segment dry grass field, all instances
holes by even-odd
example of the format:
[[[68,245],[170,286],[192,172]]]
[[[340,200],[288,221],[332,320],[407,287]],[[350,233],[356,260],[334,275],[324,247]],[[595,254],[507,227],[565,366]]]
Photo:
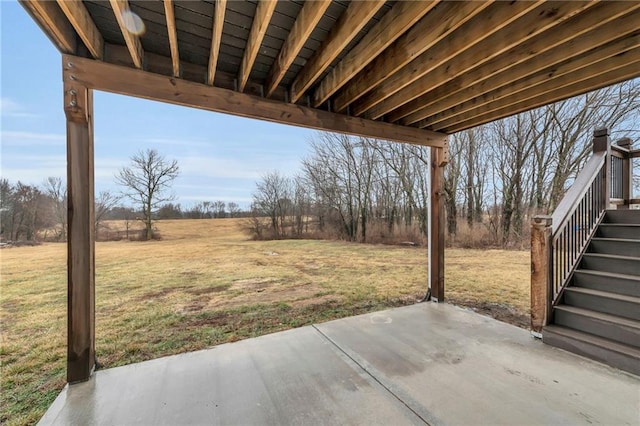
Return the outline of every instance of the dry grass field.
[[[96,346],[98,360],[106,368],[197,349],[308,324],[415,302],[425,292],[427,268],[425,248],[366,245],[341,242],[304,240],[250,241],[241,229],[242,221],[234,219],[168,221],[157,222],[162,240],[150,242],[101,242],[96,247]],[[38,246],[0,249],[1,268],[0,318],[2,327],[0,357],[2,367],[0,424],[34,424],[65,384],[66,326],[66,244],[49,243]],[[446,252],[447,296],[450,302],[476,307],[480,311],[522,325],[526,323],[529,300],[529,252],[468,250],[451,249]]]

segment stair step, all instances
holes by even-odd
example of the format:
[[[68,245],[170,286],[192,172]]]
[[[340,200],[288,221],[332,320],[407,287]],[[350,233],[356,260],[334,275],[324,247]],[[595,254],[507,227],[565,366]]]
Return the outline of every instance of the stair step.
[[[580,269],[593,270],[631,275],[640,276],[640,257],[613,255],[607,254],[585,253],[580,264]]]
[[[559,305],[554,310],[554,323],[569,328],[588,333],[627,345],[636,347],[640,349],[640,321],[636,321],[608,314],[566,305]]]
[[[640,297],[629,296],[585,288],[577,287],[569,287],[565,289],[563,297],[564,304],[581,308],[614,315],[635,320],[640,320]]]
[[[601,271],[577,269],[573,277],[572,286],[602,291],[631,296],[640,297],[640,277],[636,276]]]
[[[593,335],[564,327],[558,326],[548,326],[543,328],[543,342],[548,344],[592,359],[634,374],[640,375],[640,349],[635,348]]]
[[[595,253],[619,255],[625,256],[640,257],[640,240],[617,238],[606,238],[594,237],[591,241],[589,248],[589,252]]]
[[[632,239],[640,240],[640,224],[601,223],[598,227],[596,234],[597,237],[609,238],[613,238]]]
[[[618,210],[607,210],[605,215],[604,222],[607,223],[619,223],[640,224],[640,210],[626,209],[620,209]]]

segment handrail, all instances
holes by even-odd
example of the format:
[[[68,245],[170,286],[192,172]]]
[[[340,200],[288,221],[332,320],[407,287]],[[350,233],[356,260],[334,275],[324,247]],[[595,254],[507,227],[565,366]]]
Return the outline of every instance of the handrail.
[[[565,226],[571,215],[586,193],[597,176],[597,172],[601,170],[604,165],[606,158],[606,152],[595,152],[587,162],[572,185],[566,193],[552,214],[552,235],[556,235],[559,229]]]
[[[556,305],[569,280],[599,223],[604,215],[607,204],[605,189],[608,184],[606,177],[606,165],[607,157],[606,152],[596,152],[589,160],[559,204],[552,217],[551,247],[551,301],[552,307]]]

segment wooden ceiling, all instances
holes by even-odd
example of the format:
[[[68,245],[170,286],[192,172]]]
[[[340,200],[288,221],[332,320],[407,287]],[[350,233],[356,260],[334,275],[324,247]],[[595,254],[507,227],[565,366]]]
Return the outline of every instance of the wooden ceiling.
[[[224,89],[225,96],[244,100],[246,115],[294,124],[306,125],[286,117],[295,104],[302,115],[318,117],[310,126],[340,131],[327,122],[343,121],[358,126],[379,125],[388,132],[421,135],[449,134],[582,93],[640,76],[640,1],[407,1],[183,1],[175,0],[153,1],[114,0],[106,1],[20,1],[62,53],[120,66],[104,70],[140,69],[150,76]],[[249,104],[282,106],[281,120],[251,112]],[[228,91],[250,95],[251,99],[233,95]],[[105,83],[105,88],[96,83],[95,88],[115,89]],[[137,95],[133,89],[122,93]]]

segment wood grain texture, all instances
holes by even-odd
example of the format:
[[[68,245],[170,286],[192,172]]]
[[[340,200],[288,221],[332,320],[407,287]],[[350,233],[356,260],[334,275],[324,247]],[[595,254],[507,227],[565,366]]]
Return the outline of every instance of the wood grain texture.
[[[640,76],[640,48],[635,48],[608,59],[580,69],[574,72],[557,77],[508,95],[482,106],[473,109],[443,121],[434,126],[438,129],[449,128],[460,128],[463,124],[481,122],[489,116],[493,120],[509,111],[513,114],[567,98],[625,80]]]
[[[180,76],[180,61],[176,26],[173,0],[163,0],[164,7],[170,48],[173,70],[173,76],[178,77]]]
[[[127,22],[130,18],[131,11],[127,0],[110,0],[113,11],[130,54],[133,62],[137,68],[142,69],[144,56],[144,51],[139,37],[127,28]]]
[[[637,29],[637,19],[631,12],[640,7],[640,2],[608,2],[594,5],[578,15],[546,32],[519,44],[509,51],[509,55],[502,55],[487,62],[481,67],[475,68],[433,89],[402,106],[388,115],[388,120],[394,122],[402,119],[401,124],[412,124],[508,83],[520,79],[554,63],[560,62],[613,40],[630,31]],[[444,81],[446,70],[442,70],[432,76],[436,79]]]
[[[299,14],[270,71],[266,81],[266,96],[271,96],[309,37],[312,32],[315,28],[319,20],[323,17],[324,13],[331,3],[331,0],[306,1]]]
[[[531,330],[537,333],[541,333],[543,327],[549,322],[549,314],[551,307],[551,270],[552,266],[551,253],[551,218],[547,216],[538,216],[532,220],[531,229],[531,311]]]
[[[405,1],[396,3],[382,18],[362,39],[329,73],[319,84],[313,95],[313,106],[317,107],[324,102],[381,53],[399,37],[417,22],[437,4],[438,0],[432,1]]]
[[[88,380],[93,371],[95,359],[95,260],[94,163],[93,140],[93,92],[85,86],[66,78],[64,87],[65,111],[67,118],[67,192],[68,214],[68,310],[67,381],[71,383]]]
[[[74,28],[55,2],[44,0],[18,0],[23,7],[32,17],[45,33],[62,53],[76,53],[76,34]]]
[[[320,47],[310,59],[296,77],[290,88],[292,102],[296,102],[300,100],[313,83],[319,78],[322,73],[384,4],[384,1],[378,0],[372,1],[354,1],[350,3],[347,9],[340,17],[325,40]]]
[[[213,86],[214,82],[217,64],[224,23],[224,19],[226,10],[226,0],[216,0],[214,4],[214,17],[212,31],[212,38],[209,58],[207,78],[206,83]]]
[[[58,5],[76,31],[91,54],[96,59],[102,59],[104,50],[104,41],[101,34],[81,0],[58,0]]]
[[[584,93],[635,78],[640,76],[640,62],[634,61],[622,67],[596,75],[594,75],[590,78],[565,86],[560,89],[551,89],[528,99],[474,117],[451,126],[447,131],[456,132],[483,124],[492,121],[555,102],[569,98]],[[552,83],[562,85],[562,83],[552,81]]]
[[[277,0],[259,0],[246,46],[244,50],[244,55],[240,67],[238,75],[238,91],[242,92],[249,78],[250,73],[263,40],[265,34],[274,11],[277,4]]]
[[[567,81],[584,79],[584,68],[596,67],[599,62],[601,67],[607,67],[608,61],[615,61],[615,57],[629,51],[640,47],[640,32],[633,36],[621,39],[595,50],[590,51],[586,54],[557,63],[553,63],[531,75],[525,75],[506,84],[500,86],[501,76],[495,76],[497,81],[487,80],[487,83],[498,84],[498,88],[481,94],[467,101],[459,103],[445,111],[431,116],[419,122],[420,127],[432,126],[448,120],[454,120],[458,116],[474,109],[480,108],[491,103],[510,96],[514,96],[523,91],[562,77]],[[522,64],[523,72],[530,70],[536,70],[537,66]],[[558,48],[557,54],[566,57],[566,50]]]
[[[335,111],[343,111],[350,104],[360,98],[403,67],[415,58],[426,51],[492,3],[488,2],[441,2],[408,31],[397,40],[353,78],[338,92],[333,101]]]
[[[89,88],[160,101],[212,111],[317,129],[352,134],[428,146],[442,147],[446,139],[446,135],[410,127],[397,126],[387,123],[367,120],[272,100],[175,78],[162,76],[148,72],[67,55],[63,59],[72,66],[64,71],[64,78],[73,78]]]
[[[463,25],[459,29],[413,60],[373,90],[353,104],[351,110],[354,115],[360,115],[367,111],[370,118],[376,119],[423,93],[412,83],[417,80],[437,84],[431,72],[441,66],[454,67],[460,74],[467,69],[502,53],[518,43],[518,38],[511,35],[489,37],[499,32],[502,34],[516,27],[519,35],[530,35],[533,31],[532,24],[539,26],[541,19],[536,9],[543,1],[516,2],[508,4],[501,2],[495,3],[484,9]],[[474,60],[461,65],[459,59],[466,51],[475,53]],[[527,14],[528,19],[518,19]]]
[[[430,181],[431,185],[430,194],[430,218],[429,251],[428,255],[430,260],[429,280],[432,299],[443,303],[445,299],[445,267],[444,258],[445,254],[444,250],[445,242],[445,214],[444,191],[444,155],[443,148],[430,147]]]

